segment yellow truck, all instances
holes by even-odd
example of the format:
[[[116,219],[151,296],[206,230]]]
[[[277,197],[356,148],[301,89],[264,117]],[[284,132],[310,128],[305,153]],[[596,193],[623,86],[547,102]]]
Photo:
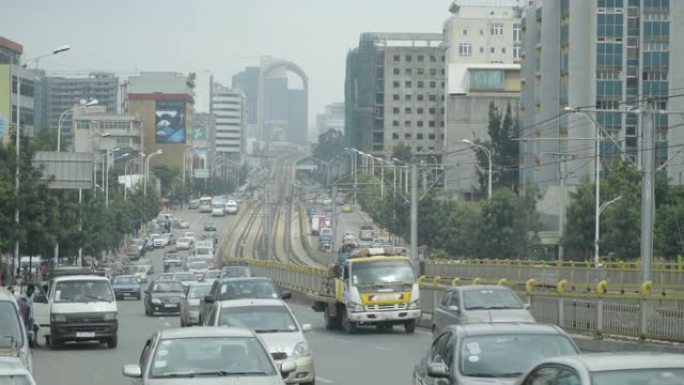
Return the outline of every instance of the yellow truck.
[[[414,265],[409,257],[396,254],[394,248],[369,248],[357,250],[346,258],[341,258],[329,268],[325,286],[322,292],[309,295],[314,302],[313,310],[324,313],[326,329],[331,330],[341,328],[352,334],[361,326],[374,325],[380,330],[389,330],[395,325],[402,325],[407,333],[413,333],[421,314],[418,283]]]

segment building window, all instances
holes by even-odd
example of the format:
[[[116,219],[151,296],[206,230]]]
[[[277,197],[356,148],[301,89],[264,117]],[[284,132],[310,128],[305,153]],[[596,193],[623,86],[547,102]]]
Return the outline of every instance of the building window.
[[[407,62],[411,62],[412,60],[412,56],[410,55],[406,55],[405,57],[405,61]]]
[[[424,98],[423,94],[418,94],[417,97],[417,101],[423,101],[424,99]]]
[[[493,54],[495,53],[495,47],[490,47],[490,53]]]
[[[424,122],[419,120],[418,122],[417,120],[417,127],[422,127],[424,126]]]
[[[431,106],[428,110],[429,114],[436,114],[436,108],[432,107]]]
[[[513,49],[513,57],[515,60],[519,60],[521,57],[521,47],[519,46],[514,46]]]
[[[400,56],[398,55],[394,55],[393,59],[395,63],[396,62],[399,62],[400,60]]]
[[[435,140],[435,135],[434,133],[430,133],[429,135],[428,133],[428,139],[431,140]]]
[[[424,108],[420,107],[417,108],[417,113],[419,114],[423,114],[424,112]]]
[[[394,107],[393,110],[393,114],[399,114],[400,111],[398,107]]]
[[[431,68],[430,71],[430,75],[432,76],[436,76],[437,72],[437,69],[433,68]]]
[[[440,121],[440,127],[443,127],[441,128],[445,127],[445,122],[444,121]]]
[[[435,121],[429,121],[429,127],[435,127]]]
[[[504,54],[506,54],[506,48],[504,47],[501,48],[501,53]]]
[[[398,94],[393,94],[393,100],[395,101],[399,101],[400,99],[400,95]]]
[[[412,95],[410,94],[406,94],[405,96],[405,100],[407,101],[411,101],[412,99]]]
[[[430,88],[436,88],[436,83],[435,81],[431,81],[429,84]]]
[[[405,139],[411,139],[411,134],[409,133],[405,133],[404,136]]]
[[[399,138],[399,134],[397,133],[393,133],[392,136],[393,139],[398,140]]]
[[[406,68],[405,70],[405,74],[408,75],[412,75],[412,69],[410,68]]]
[[[490,35],[497,36],[503,35],[503,24],[499,23],[491,23],[493,24],[489,24],[489,27]]]
[[[410,107],[406,107],[405,109],[405,113],[407,114],[411,114],[412,112],[412,108]]]
[[[399,121],[394,120],[393,123],[393,127],[398,127],[399,125]]]
[[[473,55],[472,54],[472,45],[469,43],[460,43],[459,46],[459,56],[465,57]]]
[[[417,74],[420,75],[424,75],[424,69],[422,68],[418,68],[417,70]]]
[[[417,61],[419,62],[423,62],[424,60],[424,56],[422,55],[418,55],[417,57]]]
[[[436,101],[437,99],[435,94],[430,94],[429,97],[429,101]]]
[[[513,25],[513,38],[514,42],[520,42],[522,41],[521,34],[522,29],[520,24],[517,23]]]
[[[480,53],[484,53],[485,49],[482,45],[479,49]]]
[[[400,69],[398,68],[394,68],[393,70],[393,74],[396,75],[400,75]]]
[[[400,86],[400,82],[398,81],[393,81],[393,86],[394,88],[398,88]]]
[[[444,140],[445,136],[444,134],[440,134],[440,139],[443,140]]]
[[[405,81],[405,87],[408,88],[412,88],[412,81]]]
[[[417,83],[417,87],[419,88],[423,88],[424,86],[424,82],[422,81],[418,81]]]
[[[463,29],[462,32],[462,33],[465,37],[466,35],[467,37],[468,31],[467,29]]]
[[[431,55],[430,57],[430,61],[432,62],[436,62],[436,57]]]
[[[411,127],[412,125],[412,121],[408,120],[407,119],[404,123],[405,127]]]
[[[423,140],[423,135],[422,133],[418,133],[416,136],[416,139],[421,140]]]

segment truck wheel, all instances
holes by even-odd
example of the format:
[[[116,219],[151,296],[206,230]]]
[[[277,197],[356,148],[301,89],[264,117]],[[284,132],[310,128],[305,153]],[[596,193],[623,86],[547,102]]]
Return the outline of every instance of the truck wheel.
[[[117,347],[118,345],[118,336],[115,335],[107,341],[107,344],[108,348],[113,349]]]
[[[348,334],[352,334],[357,331],[357,327],[356,323],[353,322],[348,319],[347,310],[343,308],[342,317],[342,327]]]
[[[407,333],[411,334],[415,332],[416,326],[416,320],[409,320],[404,323],[404,328],[406,332]]]
[[[325,324],[326,330],[334,330],[338,328],[339,326],[338,318],[339,317],[330,315],[330,311],[328,306],[326,306],[325,313],[324,312]]]
[[[61,345],[57,339],[53,338],[49,338],[49,346],[51,350],[57,350],[62,347],[61,346]]]

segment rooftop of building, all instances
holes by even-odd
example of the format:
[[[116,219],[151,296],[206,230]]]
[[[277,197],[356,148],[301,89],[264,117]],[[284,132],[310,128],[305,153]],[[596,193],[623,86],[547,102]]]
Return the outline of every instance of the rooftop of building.
[[[18,54],[22,54],[23,52],[23,47],[22,45],[4,37],[0,36],[0,47],[8,49],[13,51],[17,53]]]
[[[361,34],[360,40],[360,44],[367,42],[372,42],[376,44],[380,44],[396,46],[400,45],[420,47],[421,45],[416,44],[425,43],[429,44],[434,42],[441,43],[443,39],[442,33],[423,33],[401,32],[366,32]]]

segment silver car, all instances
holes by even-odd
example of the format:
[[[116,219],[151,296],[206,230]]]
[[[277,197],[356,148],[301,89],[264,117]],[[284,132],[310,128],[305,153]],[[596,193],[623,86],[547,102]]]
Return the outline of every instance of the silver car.
[[[8,357],[0,356],[0,384],[23,385],[37,385],[31,374],[24,366],[21,360],[16,357]]]
[[[180,323],[181,327],[190,326],[199,324],[199,313],[200,301],[204,296],[208,295],[212,284],[211,282],[198,282],[190,284],[190,285],[186,295],[180,302]]]
[[[562,385],[609,385],[618,384],[641,385],[684,385],[684,355],[680,354],[654,353],[655,352],[641,353],[598,353],[569,356],[546,359],[528,371],[528,373],[518,379],[516,385],[529,384]]]
[[[443,330],[434,340],[430,349],[414,369],[413,384],[474,385],[513,385],[516,379],[540,361],[550,357],[579,354],[579,349],[567,333],[555,325],[520,323],[479,323],[477,324],[453,325]]]
[[[471,285],[452,288],[444,292],[440,300],[435,307],[432,329],[434,336],[449,325],[485,322],[536,322],[528,308],[511,289],[503,286],[485,285]]]
[[[303,333],[312,329],[310,324],[300,325],[288,305],[280,299],[236,299],[216,302],[211,309],[204,326],[221,326],[244,327],[255,331],[263,340],[273,358],[279,363],[288,360],[293,360],[296,364],[296,369],[285,379],[288,384],[296,383],[314,385],[315,379],[313,357]]]
[[[222,328],[177,328],[158,331],[146,342],[141,355],[139,364],[125,365],[123,369],[123,376],[134,378],[136,383],[143,385],[200,384],[212,385],[217,384],[284,385],[283,378],[296,369],[293,361],[286,361],[277,366],[268,353],[263,343],[254,332],[247,329],[226,327]]]

